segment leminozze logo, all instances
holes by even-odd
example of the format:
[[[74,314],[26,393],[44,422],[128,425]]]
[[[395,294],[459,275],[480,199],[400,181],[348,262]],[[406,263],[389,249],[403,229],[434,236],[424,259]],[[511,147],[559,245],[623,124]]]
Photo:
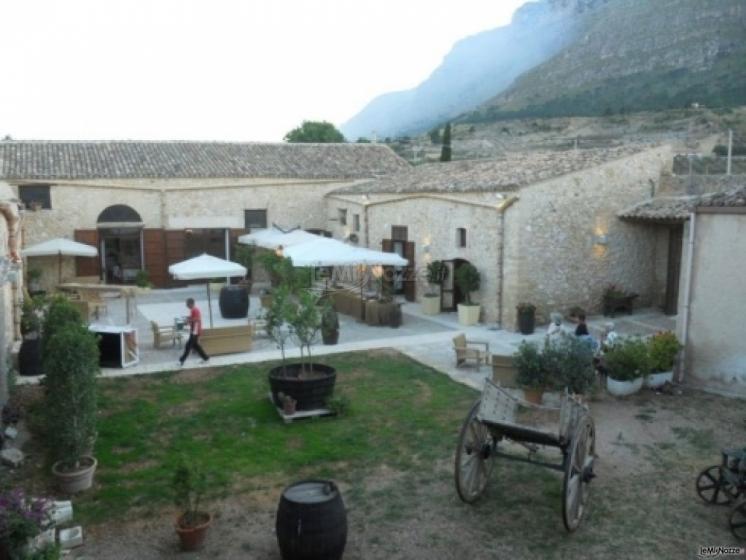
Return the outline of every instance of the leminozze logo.
[[[714,558],[722,556],[731,556],[746,555],[746,549],[739,547],[717,546],[701,546],[697,555],[698,558]]]

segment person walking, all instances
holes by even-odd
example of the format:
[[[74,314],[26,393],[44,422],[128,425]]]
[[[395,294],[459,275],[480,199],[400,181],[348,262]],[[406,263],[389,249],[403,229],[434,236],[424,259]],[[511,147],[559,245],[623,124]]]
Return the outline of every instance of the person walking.
[[[208,363],[209,357],[205,352],[199,343],[199,338],[202,333],[202,325],[201,312],[195,304],[193,297],[186,300],[186,305],[190,312],[187,322],[190,328],[190,333],[182,355],[179,360],[179,365],[182,366],[192,350],[196,351],[202,359],[202,363]]]

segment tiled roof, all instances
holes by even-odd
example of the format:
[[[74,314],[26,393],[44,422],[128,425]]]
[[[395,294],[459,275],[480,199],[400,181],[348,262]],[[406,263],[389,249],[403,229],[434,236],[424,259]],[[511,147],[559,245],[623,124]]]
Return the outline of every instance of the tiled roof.
[[[386,146],[379,144],[316,144],[197,142],[175,141],[152,142],[130,141],[93,141],[89,142],[45,141],[0,141],[0,179],[45,179],[150,178],[306,178],[311,179],[348,178],[369,178],[405,170],[410,166]]]
[[[697,205],[703,207],[746,207],[746,185],[737,189],[726,192],[702,196]]]
[[[638,146],[630,146],[621,148],[542,152],[512,153],[499,159],[481,160],[466,160],[443,163],[430,163],[414,167],[394,175],[336,190],[335,194],[400,193],[450,193],[495,191],[499,192],[516,190],[524,186],[602,164],[640,151],[645,148]]]
[[[694,196],[682,196],[680,197],[662,197],[650,199],[635,205],[619,212],[618,216],[623,219],[649,221],[681,222],[686,221],[697,202],[700,197]]]

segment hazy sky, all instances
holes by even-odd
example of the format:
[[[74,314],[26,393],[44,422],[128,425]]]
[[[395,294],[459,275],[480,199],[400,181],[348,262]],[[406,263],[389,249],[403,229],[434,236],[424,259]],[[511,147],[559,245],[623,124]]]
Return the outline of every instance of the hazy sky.
[[[0,75],[0,137],[9,134],[18,139],[182,139],[278,141],[303,119],[324,119],[340,124],[352,116],[378,93],[412,87],[427,77],[459,38],[508,23],[514,10],[526,0],[186,0],[0,0],[0,52],[3,60]]]

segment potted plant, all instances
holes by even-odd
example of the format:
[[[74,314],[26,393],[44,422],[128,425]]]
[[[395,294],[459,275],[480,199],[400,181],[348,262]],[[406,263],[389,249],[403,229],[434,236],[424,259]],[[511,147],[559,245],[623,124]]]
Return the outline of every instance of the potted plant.
[[[549,383],[554,387],[568,391],[575,394],[586,394],[594,384],[596,377],[593,359],[593,349],[587,342],[572,334],[561,331],[555,338],[545,340],[542,356],[543,362],[546,369]]]
[[[457,304],[458,309],[459,323],[463,325],[474,325],[479,321],[480,309],[480,304],[472,302],[471,294],[480,289],[480,275],[477,269],[470,263],[465,263],[457,268],[455,272],[454,280],[465,298],[465,302]]]
[[[661,386],[668,382],[672,382],[674,365],[676,357],[681,347],[680,343],[674,333],[670,331],[662,331],[652,336],[648,341],[648,349],[650,357],[651,373],[645,377],[645,386],[651,388],[656,388]]]
[[[607,372],[607,389],[611,395],[624,396],[638,392],[642,386],[644,377],[650,372],[650,358],[646,342],[638,338],[630,338],[617,341],[604,355],[604,361]]]
[[[0,494],[0,558],[9,560],[35,558],[42,558],[50,560],[59,558],[59,551],[54,544],[54,529],[51,527],[51,544],[48,537],[43,539],[45,533],[49,531],[52,524],[52,510],[53,502],[45,498],[30,498],[20,487]]]
[[[330,303],[326,302],[323,308],[321,320],[321,326],[322,340],[325,345],[333,345],[337,344],[339,336],[339,321],[337,313]]]
[[[21,330],[23,339],[18,356],[18,366],[19,374],[23,376],[37,376],[42,375],[41,350],[41,338],[42,320],[45,302],[43,296],[37,296],[33,298],[29,297],[24,300],[22,307]]]
[[[212,521],[212,515],[200,508],[202,499],[207,487],[207,478],[204,472],[182,460],[177,466],[172,479],[172,486],[175,504],[181,512],[176,521],[175,528],[180,540],[182,551],[191,551],[198,550],[203,544],[208,530]]]
[[[70,304],[63,300],[53,303],[47,316],[43,342],[43,368],[46,378],[44,397],[47,432],[54,461],[52,471],[62,491],[71,494],[91,488],[97,461],[90,453],[96,436],[96,413],[97,401],[96,378],[99,372],[99,352],[97,338],[82,323],[78,314],[78,322],[69,319],[73,316],[65,307]],[[50,320],[68,319],[58,323],[51,329]]]
[[[516,382],[524,390],[524,399],[529,402],[536,404],[541,404],[548,377],[542,353],[536,343],[531,343],[523,341],[520,345],[517,351],[513,356],[513,365],[517,369]]]
[[[135,276],[135,284],[140,292],[145,293],[149,292],[152,287],[152,283],[150,282],[149,273],[145,270],[138,270]]]
[[[443,261],[431,261],[427,266],[427,281],[429,289],[424,295],[421,302],[422,312],[427,315],[435,315],[439,313],[441,309],[441,287],[448,274],[448,268]]]
[[[535,327],[535,314],[536,308],[534,304],[525,302],[517,304],[517,317],[519,330],[521,334],[528,335],[533,334]]]

